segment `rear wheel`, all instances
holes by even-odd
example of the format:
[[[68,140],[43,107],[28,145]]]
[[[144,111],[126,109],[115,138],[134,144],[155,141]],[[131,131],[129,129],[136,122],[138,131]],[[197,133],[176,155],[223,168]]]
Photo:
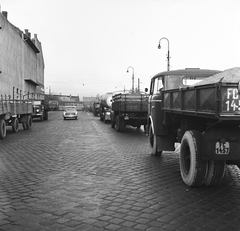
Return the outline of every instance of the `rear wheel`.
[[[31,128],[32,124],[32,117],[29,115],[26,116],[26,121],[22,123],[23,129],[25,130],[29,130]]]
[[[115,122],[113,118],[111,118],[111,128],[114,128],[115,126]]]
[[[158,143],[157,136],[153,133],[153,129],[151,124],[150,126],[149,133],[149,137],[151,152],[152,155],[159,156],[162,154],[162,151],[158,151]]]
[[[4,119],[0,119],[0,139],[4,139],[6,136],[6,123]]]
[[[43,118],[44,120],[48,120],[48,113],[49,112],[45,111],[43,113]]]
[[[121,122],[121,118],[118,116],[116,116],[116,130],[117,132],[121,132],[121,125],[122,127]]]
[[[40,121],[43,121],[44,119],[43,113],[40,117]]]
[[[220,160],[212,160],[208,161],[208,167],[206,179],[205,178],[204,185],[207,186],[216,186],[220,185],[224,176],[225,172],[225,167],[226,161]]]
[[[186,131],[182,139],[180,151],[180,170],[182,179],[184,183],[188,186],[195,186],[195,187],[203,185],[204,180],[205,180],[207,165],[207,161],[206,161],[201,158],[201,154],[202,136],[200,132],[198,131],[192,130],[190,131]]]
[[[14,117],[12,120],[12,129],[13,133],[17,133],[19,130],[19,123],[18,118]]]

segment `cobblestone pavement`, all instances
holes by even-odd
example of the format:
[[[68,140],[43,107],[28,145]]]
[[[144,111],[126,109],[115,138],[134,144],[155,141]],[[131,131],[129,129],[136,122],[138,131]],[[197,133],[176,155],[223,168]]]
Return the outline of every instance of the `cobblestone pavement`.
[[[129,127],[124,133],[120,133],[89,113],[81,112],[78,120],[63,120],[60,112],[50,112],[49,121],[39,122],[35,121],[31,130],[25,131],[21,128],[19,132],[14,134],[9,130],[5,139],[0,141],[0,230],[27,230],[31,231],[50,230],[87,230],[91,231],[110,230],[145,230],[149,231],[162,230],[178,230],[182,231],[203,230],[240,230],[240,189],[239,176],[240,172],[237,167],[228,166],[222,186],[216,187],[187,188],[183,183],[180,176],[177,153],[163,153],[161,158],[154,157],[149,154],[148,138],[142,130]]]

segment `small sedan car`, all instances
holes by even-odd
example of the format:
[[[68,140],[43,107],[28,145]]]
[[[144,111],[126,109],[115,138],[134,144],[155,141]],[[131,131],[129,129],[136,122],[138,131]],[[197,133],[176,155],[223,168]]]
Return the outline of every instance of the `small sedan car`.
[[[78,113],[76,107],[77,106],[65,106],[63,113],[63,116],[64,120],[68,118],[70,118],[77,119],[78,117]]]

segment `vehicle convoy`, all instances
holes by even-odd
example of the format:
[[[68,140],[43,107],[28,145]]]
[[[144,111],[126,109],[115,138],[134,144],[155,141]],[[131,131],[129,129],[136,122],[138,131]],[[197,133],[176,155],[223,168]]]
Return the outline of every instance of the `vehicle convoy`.
[[[11,126],[13,133],[18,132],[19,128],[19,123],[22,123],[23,129],[26,130],[30,129],[32,125],[32,120],[33,106],[32,101],[23,97],[31,92],[37,92],[44,88],[44,63],[41,43],[38,39],[36,33],[32,39],[28,30],[22,31],[17,27],[10,23],[7,18],[8,14],[6,11],[0,11],[0,36],[1,40],[0,45],[0,109],[0,139],[6,138],[7,131],[7,126]]]
[[[100,98],[100,105],[99,112],[100,120],[105,122],[106,123],[111,121],[111,113],[112,99],[112,95],[114,94],[110,93],[107,93],[103,95]]]
[[[148,118],[149,138],[152,155],[160,155],[164,151],[173,151],[175,142],[180,142],[180,171],[183,182],[188,186],[216,186],[220,184],[224,176],[226,164],[234,164],[240,167],[240,68],[234,68],[223,71],[197,69],[185,69],[162,72],[154,76],[151,81],[148,109]]]
[[[100,106],[100,102],[98,101],[94,101],[93,104],[93,114],[94,116],[98,116],[99,114]]]
[[[122,132],[125,131],[126,125],[130,125],[134,127],[140,128],[142,124],[143,125],[146,126],[147,124],[148,108],[148,96],[147,94],[135,93],[120,93],[113,96],[112,101],[111,122],[111,127],[113,128],[115,127],[118,132]]]

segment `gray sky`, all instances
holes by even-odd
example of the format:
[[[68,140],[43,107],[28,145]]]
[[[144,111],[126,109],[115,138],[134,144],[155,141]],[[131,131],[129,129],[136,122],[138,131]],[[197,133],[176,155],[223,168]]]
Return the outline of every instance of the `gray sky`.
[[[37,34],[42,45],[45,64],[45,88],[48,93],[49,87],[54,94],[69,94],[82,96],[93,96],[123,89],[132,89],[132,68],[127,74],[126,70],[130,66],[134,67],[135,83],[135,88],[139,77],[141,89],[148,87],[152,76],[167,69],[167,52],[168,44],[166,40],[161,41],[161,50],[157,49],[159,41],[162,37],[168,37],[170,48],[170,69],[179,69],[189,67],[224,70],[233,67],[240,66],[240,0],[234,0],[20,0],[1,0],[1,11],[8,11],[8,20],[22,30],[27,29],[33,34]]]

